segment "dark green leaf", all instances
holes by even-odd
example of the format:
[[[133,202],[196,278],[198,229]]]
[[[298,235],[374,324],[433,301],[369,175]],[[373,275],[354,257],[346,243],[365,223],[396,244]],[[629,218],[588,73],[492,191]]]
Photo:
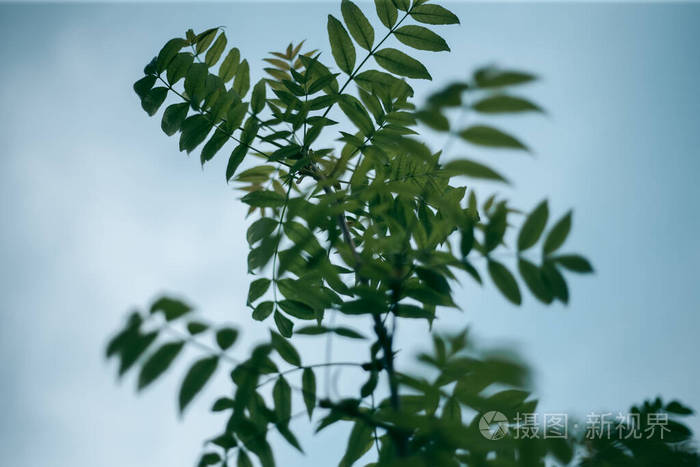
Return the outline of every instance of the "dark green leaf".
[[[147,112],[149,116],[153,116],[158,110],[164,101],[167,96],[168,89],[165,87],[155,87],[146,93],[141,102],[142,108]]]
[[[153,382],[166,371],[185,345],[183,341],[176,341],[164,344],[149,357],[142,366],[138,379],[138,389],[141,390]]]
[[[552,260],[560,265],[566,269],[573,272],[584,273],[589,273],[593,272],[593,268],[590,263],[587,259],[579,255],[571,254],[561,255],[551,258]]]
[[[264,278],[260,278],[251,282],[249,288],[247,302],[247,304],[252,304],[256,300],[262,296],[268,290],[271,283],[270,279]]]
[[[147,94],[153,87],[156,81],[157,77],[152,75],[150,76],[146,76],[140,79],[134,83],[133,88],[136,93],[139,97],[139,98],[143,100]]]
[[[201,157],[200,157],[202,166],[207,162],[213,158],[216,154],[226,143],[230,139],[230,135],[226,132],[218,128],[217,127],[209,140],[204,146],[201,153]]]
[[[241,200],[245,203],[255,207],[277,207],[282,206],[285,202],[285,197],[277,192],[265,190],[256,190],[245,195]]]
[[[450,24],[459,24],[459,20],[457,16],[445,8],[441,6],[433,4],[425,4],[416,6],[412,9],[411,14],[412,18],[421,23],[441,25]]]
[[[166,108],[163,114],[161,125],[162,130],[169,136],[174,135],[181,127],[187,116],[189,108],[189,104],[185,102],[186,103],[172,104]]]
[[[365,136],[371,135],[374,131],[374,129],[371,118],[360,101],[353,96],[344,94],[338,102],[341,109],[345,114]]]
[[[253,319],[258,321],[262,321],[266,319],[272,312],[274,308],[274,304],[271,300],[259,303],[254,310],[252,315]]]
[[[550,230],[545,239],[543,247],[543,254],[548,255],[557,250],[565,241],[569,233],[571,228],[572,212],[570,211],[562,217]]]
[[[352,73],[354,66],[356,57],[355,50],[350,37],[340,21],[331,15],[328,18],[327,28],[332,54],[336,63],[340,69],[348,74]]]
[[[543,110],[540,107],[525,99],[519,97],[504,95],[496,95],[482,99],[471,106],[476,110],[483,113],[506,113],[517,112],[536,111],[540,112]]]
[[[293,322],[287,318],[278,311],[275,311],[274,316],[274,320],[277,327],[281,335],[288,338],[292,337],[293,327]]]
[[[519,287],[512,273],[502,264],[494,260],[489,260],[488,265],[488,271],[494,283],[501,292],[508,300],[517,305],[521,305],[522,299]]]
[[[228,53],[221,65],[219,69],[218,75],[223,81],[225,83],[233,79],[234,75],[236,74],[240,59],[240,53],[238,48],[232,48]]]
[[[302,387],[303,397],[309,418],[311,419],[316,403],[316,380],[314,372],[311,368],[304,368],[302,375]]]
[[[210,327],[206,324],[198,321],[192,321],[187,324],[187,331],[188,331],[190,335],[196,335],[201,333],[207,330]]]
[[[255,467],[249,457],[244,450],[239,450],[238,453],[237,463],[237,467]]]
[[[249,89],[250,85],[250,73],[248,61],[244,59],[239,65],[237,69],[233,85],[233,89],[237,92],[242,99],[247,93]]]
[[[421,50],[434,51],[450,51],[449,47],[443,38],[426,28],[421,26],[413,25],[399,27],[394,33],[397,39],[408,46]]]
[[[398,14],[397,9],[392,0],[375,0],[375,6],[377,14],[380,20],[387,28],[391,29],[397,21]]]
[[[177,54],[168,67],[166,76],[169,83],[173,85],[188,74],[189,70],[193,63],[195,57],[190,53],[186,52]]]
[[[519,251],[524,251],[536,244],[545,228],[549,214],[547,201],[544,200],[529,214],[522,226],[519,233],[517,245]]]
[[[228,162],[226,172],[226,180],[229,181],[233,176],[247,153],[248,148],[244,145],[239,145],[233,150]]]
[[[221,457],[218,453],[212,452],[204,453],[200,459],[197,467],[204,467],[221,463]]]
[[[371,50],[374,42],[374,31],[371,25],[359,7],[350,1],[348,0],[343,0],[341,4],[341,9],[344,21],[351,35],[360,46],[367,50]]]
[[[194,63],[189,69],[185,78],[184,89],[190,99],[193,108],[197,108],[200,102],[203,100],[206,89],[206,84],[208,73],[208,69],[205,63]]]
[[[221,33],[211,47],[207,52],[205,56],[205,63],[210,67],[216,64],[220,58],[227,45],[227,40],[225,34]]]
[[[292,365],[297,367],[301,366],[301,360],[299,355],[295,348],[288,340],[271,330],[270,332],[271,336],[271,345],[283,359]]]
[[[281,309],[288,314],[299,319],[305,320],[309,320],[316,319],[316,315],[312,308],[305,304],[301,302],[293,300],[281,300],[278,304]]]
[[[187,45],[187,40],[180,38],[175,38],[168,41],[159,53],[156,62],[156,67],[159,74],[166,69],[170,62],[177,54],[181,49]]]
[[[449,175],[461,175],[476,178],[495,180],[507,183],[509,182],[501,175],[486,166],[471,160],[463,159],[459,159],[450,162],[445,165],[442,170]]]
[[[233,409],[235,406],[234,400],[229,398],[223,397],[216,400],[211,409],[211,411],[216,412],[220,412],[226,410]]]
[[[150,311],[153,314],[161,312],[167,321],[171,321],[177,319],[193,310],[189,305],[179,300],[168,297],[161,297],[152,303]]]
[[[285,425],[287,424],[291,416],[291,388],[284,377],[280,376],[277,380],[273,388],[273,397],[278,423]]]
[[[211,129],[212,125],[208,118],[201,114],[196,114],[185,119],[181,127],[181,134],[179,142],[179,150],[189,153],[205,140]]]
[[[548,285],[544,279],[542,271],[534,264],[524,258],[520,258],[518,264],[518,269],[523,280],[533,295],[539,300],[546,304],[552,303],[553,295]]]
[[[211,28],[201,33],[195,37],[195,48],[196,54],[200,54],[209,47],[213,41],[218,31],[218,28]]]
[[[425,79],[431,80],[431,77],[424,65],[399,50],[391,48],[385,48],[376,52],[374,56],[377,63],[382,67],[392,73],[410,78]]]
[[[212,356],[203,358],[194,363],[184,378],[179,394],[179,406],[180,412],[183,412],[196,395],[200,392],[214,373],[218,365],[218,356]]]
[[[372,435],[373,433],[372,427],[359,420],[354,423],[354,425],[349,438],[345,453],[340,462],[339,467],[350,467],[369,450],[372,445],[373,439]]]
[[[514,137],[502,131],[495,128],[483,125],[475,125],[460,131],[460,136],[467,141],[473,144],[490,147],[520,149],[527,150],[527,147]]]
[[[254,222],[248,229],[246,236],[248,242],[251,246],[274,232],[278,225],[278,221],[272,218],[262,217]]]
[[[217,344],[221,350],[226,350],[234,344],[238,337],[239,332],[235,329],[226,327],[219,329],[216,334],[216,340]]]
[[[568,303],[569,295],[568,287],[564,278],[554,265],[550,262],[545,262],[542,268],[542,272],[545,283],[554,296],[564,303]]]
[[[266,80],[261,80],[254,86],[252,94],[250,103],[251,109],[253,113],[257,114],[263,110],[265,105],[266,99]]]

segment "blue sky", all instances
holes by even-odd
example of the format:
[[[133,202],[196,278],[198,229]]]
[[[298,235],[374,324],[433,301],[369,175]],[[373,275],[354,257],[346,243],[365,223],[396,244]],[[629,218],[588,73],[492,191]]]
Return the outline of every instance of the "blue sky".
[[[160,291],[178,291],[211,318],[239,324],[246,336],[239,353],[267,331],[245,311],[245,210],[224,179],[224,157],[201,169],[196,157],[187,158],[140,108],[131,87],[146,62],[168,38],[215,25],[226,25],[229,43],[238,46],[251,63],[256,80],[265,53],[302,39],[327,52],[325,16],[338,10],[336,2],[214,4],[0,4],[1,103],[0,148],[1,271],[0,292],[0,461],[12,466],[125,465],[193,465],[202,440],[216,432],[221,421],[206,412],[212,398],[226,390],[225,374],[197,401],[182,422],[175,413],[175,392],[183,369],[174,372],[145,393],[136,396],[131,378],[115,384],[114,369],[101,358],[106,337],[119,325],[126,310],[145,304]],[[597,275],[571,278],[572,304],[545,308],[528,297],[521,309],[508,305],[489,283],[482,289],[467,282],[456,295],[465,312],[445,311],[436,328],[451,329],[469,324],[487,345],[514,344],[536,370],[535,386],[543,412],[567,412],[582,418],[591,411],[625,411],[630,404],[658,394],[700,407],[700,383],[695,358],[700,352],[700,291],[697,280],[700,251],[697,245],[700,153],[698,78],[700,65],[694,45],[700,40],[700,4],[453,3],[463,25],[441,30],[454,53],[423,55],[435,81],[415,86],[419,97],[449,80],[462,78],[476,66],[492,63],[535,71],[543,80],[522,91],[547,109],[547,116],[512,119],[504,124],[534,148],[534,154],[480,153],[514,180],[514,190],[500,191],[527,209],[548,195],[555,216],[574,207],[574,229],[565,249],[590,256]],[[277,442],[287,465],[327,465],[335,459],[347,431],[330,429],[313,440],[305,423],[298,423],[308,455],[304,458]],[[418,325],[400,329],[401,363],[409,367],[426,327]],[[352,357],[353,348],[337,346],[338,357]],[[453,155],[471,155],[466,147],[454,146]]]

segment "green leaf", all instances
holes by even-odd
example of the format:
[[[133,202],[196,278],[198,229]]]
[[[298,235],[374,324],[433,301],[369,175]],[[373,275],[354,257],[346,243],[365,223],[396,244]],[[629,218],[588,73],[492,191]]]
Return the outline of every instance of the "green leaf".
[[[247,300],[247,304],[252,304],[256,300],[262,296],[268,290],[271,283],[270,279],[265,278],[261,278],[255,280],[250,283],[248,295]]]
[[[564,303],[568,303],[569,295],[568,287],[564,278],[554,265],[552,262],[545,262],[542,268],[543,278],[547,287],[551,290],[553,296],[557,298]]]
[[[237,466],[238,467],[254,467],[253,463],[252,462],[249,457],[244,450],[243,451],[242,449],[238,451]]]
[[[246,239],[251,246],[274,232],[278,225],[278,220],[266,217],[262,217],[254,222],[248,229],[246,235]]]
[[[209,140],[205,145],[202,150],[200,158],[202,166],[207,162],[213,158],[216,154],[225,144],[230,139],[230,135],[226,132],[218,128],[216,128],[213,134]]]
[[[509,148],[527,150],[529,149],[514,137],[495,128],[483,125],[475,125],[460,131],[460,136],[467,141],[476,145],[499,148]]]
[[[571,229],[572,212],[570,211],[562,217],[551,229],[548,234],[543,245],[543,254],[548,255],[557,250],[565,241]]]
[[[274,308],[274,302],[270,301],[262,302],[256,306],[252,314],[252,318],[258,321],[262,321],[266,319],[272,312]]]
[[[228,181],[234,176],[235,172],[243,160],[248,151],[248,147],[244,145],[239,145],[233,150],[228,162],[226,172],[226,180]]]
[[[245,195],[241,200],[245,203],[255,207],[281,207],[285,202],[285,197],[277,192],[265,190],[256,190]]]
[[[266,80],[262,79],[254,86],[251,98],[250,105],[251,109],[254,114],[257,114],[263,110],[265,105],[266,99]]]
[[[420,50],[435,51],[450,51],[449,47],[443,38],[426,28],[421,26],[413,25],[399,27],[394,33],[397,39],[406,45]]]
[[[203,358],[194,363],[189,370],[186,375],[181,386],[179,394],[179,407],[181,414],[189,404],[202,389],[213,375],[218,365],[218,356],[212,356]]]
[[[190,99],[193,108],[197,108],[204,97],[204,94],[206,90],[206,82],[208,74],[208,70],[206,64],[202,63],[194,63],[189,69],[185,78],[184,87],[185,91]]]
[[[188,43],[185,39],[179,38],[174,38],[167,42],[161,50],[158,55],[156,62],[156,68],[158,73],[164,71],[171,61],[183,47],[185,47]]]
[[[283,425],[286,425],[291,417],[291,388],[284,377],[280,376],[277,380],[273,388],[273,399],[278,422]]]
[[[375,59],[378,64],[385,69],[395,74],[411,78],[424,79],[432,79],[426,68],[418,61],[412,58],[406,54],[396,49],[390,48],[386,48],[378,51],[374,54]]]
[[[331,15],[328,18],[327,28],[332,54],[336,63],[342,71],[350,75],[354,67],[356,56],[355,49],[347,32],[340,21]]]
[[[211,129],[212,125],[208,118],[201,114],[196,114],[185,119],[181,127],[181,134],[179,142],[179,147],[180,151],[185,151],[189,153],[205,140]]]
[[[185,102],[186,103],[172,104],[166,108],[163,114],[161,125],[162,130],[169,136],[174,135],[181,127],[187,116],[189,108],[189,104]]]
[[[168,67],[166,76],[169,83],[172,85],[176,84],[180,79],[185,77],[193,63],[195,57],[190,53],[178,53]]]
[[[138,379],[138,390],[141,390],[149,385],[165,372],[170,366],[182,349],[184,345],[184,341],[177,341],[164,344],[149,357],[142,366]]]
[[[151,76],[146,76],[140,79],[134,83],[133,88],[136,93],[139,97],[139,98],[143,100],[147,94],[153,87],[156,81],[157,77],[150,75]]]
[[[147,112],[149,116],[153,116],[158,110],[166,98],[168,90],[166,87],[155,87],[146,93],[141,102],[142,108]]]
[[[399,9],[403,11],[407,11],[410,7],[411,3],[411,0],[392,0],[395,6]]]
[[[501,70],[491,67],[478,69],[474,74],[474,79],[478,87],[483,88],[503,87],[506,86],[524,84],[532,81],[537,78],[533,75],[525,72],[506,70]]]
[[[311,368],[304,368],[302,375],[302,387],[303,397],[309,418],[311,419],[316,403],[316,380],[314,372]]]
[[[411,17],[417,21],[422,23],[439,25],[454,24],[459,24],[459,20],[457,16],[445,8],[441,6],[433,4],[416,5],[411,11]]]
[[[488,265],[488,270],[492,280],[497,287],[508,300],[517,305],[521,305],[522,299],[519,287],[512,273],[502,264],[494,260],[489,260]]]
[[[219,77],[226,83],[232,79],[236,73],[239,65],[240,57],[240,51],[236,48],[232,48],[228,53],[221,65],[218,72]]]
[[[473,221],[468,220],[460,231],[461,231],[460,247],[460,251],[462,258],[466,258],[466,257],[471,251],[473,247],[474,243],[474,228]]]
[[[192,311],[192,307],[182,301],[168,297],[161,297],[152,303],[150,310],[150,314],[162,313],[166,320],[167,321],[172,321],[179,318]]]
[[[235,401],[229,398],[223,397],[216,400],[211,409],[212,412],[221,412],[227,410],[233,409],[235,406]]]
[[[360,46],[368,51],[371,50],[374,42],[374,31],[371,25],[359,7],[349,0],[342,0],[341,7],[343,18],[351,35]]]
[[[212,28],[203,32],[196,36],[195,41],[195,49],[197,55],[206,50],[213,41],[218,31],[218,28]]]
[[[501,182],[508,183],[508,182],[503,176],[486,166],[471,160],[463,159],[459,159],[447,163],[442,169],[442,171],[452,176],[455,175],[461,175],[469,177],[501,181]]]
[[[397,9],[392,0],[375,0],[375,6],[377,15],[384,26],[390,29],[393,27],[396,22],[398,17],[398,13]]]
[[[536,244],[544,230],[547,222],[549,213],[547,200],[544,200],[528,215],[520,230],[517,243],[519,251],[524,251]]]
[[[304,303],[294,300],[285,299],[279,302],[278,304],[281,309],[288,314],[299,319],[305,320],[309,320],[316,319],[315,313],[313,309]]]
[[[357,420],[354,425],[349,438],[345,453],[340,462],[339,467],[350,467],[372,447],[373,438],[373,428],[362,421]]]
[[[518,262],[518,269],[523,280],[533,295],[542,302],[547,304],[552,303],[553,295],[544,279],[541,269],[531,262],[521,257]]]
[[[244,59],[239,65],[237,69],[233,85],[233,89],[237,92],[242,99],[247,93],[249,89],[250,85],[250,73],[248,61]]]
[[[225,34],[221,33],[211,47],[207,52],[205,58],[205,63],[210,67],[216,64],[220,58],[227,45],[227,40]]]
[[[584,273],[593,273],[593,268],[590,263],[587,259],[579,255],[571,254],[566,255],[561,255],[551,258],[552,260],[560,265],[566,269],[573,272]]]
[[[216,342],[220,349],[225,351],[233,345],[237,339],[239,334],[236,329],[226,327],[218,330],[216,334]]]
[[[371,135],[374,131],[374,127],[371,118],[360,101],[352,95],[342,95],[338,103],[342,111],[365,136]]]
[[[542,112],[541,108],[535,104],[525,99],[519,97],[504,95],[496,95],[494,96],[487,97],[475,103],[472,107],[479,112],[490,114],[497,113],[507,113],[533,111]]]
[[[206,324],[201,322],[196,321],[192,321],[187,324],[187,330],[190,335],[196,335],[201,333],[207,330],[210,327]]]
[[[203,454],[198,463],[198,467],[204,467],[221,463],[221,456],[217,453],[213,452],[209,452]]]
[[[277,327],[281,335],[288,338],[292,337],[293,327],[293,322],[287,318],[278,311],[275,311],[274,316],[274,320]]]
[[[271,339],[271,345],[282,358],[293,366],[297,367],[301,367],[301,359],[298,353],[292,344],[288,340],[271,330],[270,329]]]

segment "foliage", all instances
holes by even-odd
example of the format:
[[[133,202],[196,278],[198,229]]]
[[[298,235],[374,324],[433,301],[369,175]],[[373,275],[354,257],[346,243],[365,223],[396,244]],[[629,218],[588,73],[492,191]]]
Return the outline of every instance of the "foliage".
[[[179,406],[183,412],[221,366],[232,366],[233,395],[218,398],[211,410],[228,414],[224,431],[209,441],[199,465],[224,465],[235,457],[239,466],[276,464],[267,436],[274,429],[295,448],[302,449],[289,424],[294,417],[305,414],[318,420],[318,431],[343,420],[353,426],[340,466],[352,465],[376,446],[375,465],[543,465],[546,457],[571,462],[575,448],[565,440],[485,440],[478,430],[476,415],[488,409],[510,414],[537,406],[526,390],[527,368],[510,356],[483,354],[473,347],[465,332],[450,336],[433,335],[433,351],[419,356],[432,378],[404,373],[395,366],[394,336],[401,320],[425,320],[431,326],[442,308],[459,308],[453,298],[453,286],[463,274],[481,284],[486,274],[507,300],[520,306],[524,287],[541,303],[568,302],[569,292],[564,272],[589,273],[594,269],[582,255],[560,252],[573,223],[571,211],[551,222],[547,199],[525,214],[495,193],[479,199],[474,188],[463,185],[466,179],[489,186],[509,183],[504,175],[478,160],[448,156],[428,143],[427,134],[459,138],[474,149],[529,151],[524,142],[491,122],[499,115],[542,112],[516,89],[537,79],[527,72],[487,67],[432,94],[422,106],[415,105],[410,79],[431,79],[431,74],[410,51],[450,51],[436,26],[458,24],[458,18],[444,7],[422,0],[375,0],[379,31],[356,4],[342,0],[339,16],[328,15],[327,27],[333,66],[326,55],[294,43],[266,58],[265,77],[252,84],[249,64],[237,48],[229,48],[224,31],[215,28],[169,40],[133,86],[145,111],[152,116],[172,98],[162,114],[161,127],[168,136],[178,135],[180,150],[189,153],[199,149],[202,166],[230,145],[225,180],[237,183],[253,219],[247,231],[249,272],[254,275],[246,300],[253,319],[271,324],[270,339],[254,348],[242,362],[226,353],[237,342],[237,330],[204,322],[181,300],[165,297],[154,302],[149,313],[134,313],[108,346],[107,355],[118,357],[120,375],[137,366],[139,390],[149,386],[171,366],[187,343],[205,353],[189,367],[180,389]],[[367,342],[367,361],[306,363],[293,343],[295,336],[326,336]],[[318,395],[316,371],[329,366],[345,366],[364,375],[354,397],[335,399]],[[372,324],[372,338],[353,328],[335,326],[329,316],[337,312]],[[473,112],[476,122],[462,128],[458,114]],[[293,392],[300,393],[301,412],[293,411]],[[513,257],[516,268],[503,262],[504,255]],[[209,333],[215,345],[201,341]],[[393,37],[397,48],[383,45]],[[540,242],[538,255],[528,257]]]

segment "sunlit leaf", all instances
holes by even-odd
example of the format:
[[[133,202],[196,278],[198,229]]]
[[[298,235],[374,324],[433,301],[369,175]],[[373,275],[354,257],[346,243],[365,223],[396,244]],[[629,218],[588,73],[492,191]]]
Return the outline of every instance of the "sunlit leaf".
[[[303,397],[309,418],[311,419],[316,403],[316,380],[314,372],[311,368],[304,368],[302,375],[302,385]]]

